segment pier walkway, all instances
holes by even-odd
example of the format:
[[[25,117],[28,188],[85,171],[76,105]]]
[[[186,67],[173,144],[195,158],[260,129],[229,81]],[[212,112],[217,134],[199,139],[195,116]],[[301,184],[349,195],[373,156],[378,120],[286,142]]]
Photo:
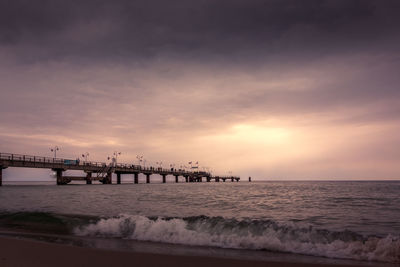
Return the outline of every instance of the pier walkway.
[[[175,177],[175,182],[178,183],[178,177],[181,176],[185,178],[185,182],[202,182],[204,180],[210,183],[213,179],[216,182],[229,180],[238,182],[241,177],[233,176],[212,176],[210,172],[194,171],[190,171],[172,168],[168,169],[157,167],[144,167],[139,165],[120,163],[114,164],[110,164],[99,162],[90,162],[67,159],[59,158],[53,158],[38,156],[23,155],[6,153],[0,153],[0,187],[2,184],[2,170],[9,167],[26,168],[43,168],[53,170],[56,174],[57,185],[64,185],[74,181],[86,181],[87,184],[92,184],[92,181],[99,181],[104,184],[112,184],[112,175],[114,172],[117,176],[117,184],[121,184],[121,176],[128,174],[133,175],[133,183],[139,184],[139,173],[146,175],[146,183],[150,183],[150,177],[154,174],[158,174],[162,176],[162,182],[166,184],[166,179],[167,175],[171,175]],[[84,172],[85,176],[66,176],[62,173],[68,170],[80,170]]]

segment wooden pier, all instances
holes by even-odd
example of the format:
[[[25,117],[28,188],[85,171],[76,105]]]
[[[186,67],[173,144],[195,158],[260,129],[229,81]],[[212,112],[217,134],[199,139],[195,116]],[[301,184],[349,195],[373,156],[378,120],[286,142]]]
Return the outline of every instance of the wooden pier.
[[[121,175],[133,175],[133,183],[139,184],[139,173],[146,175],[146,183],[150,183],[150,177],[154,174],[158,174],[162,176],[162,182],[166,183],[167,175],[175,176],[175,184],[180,176],[185,178],[185,182],[203,182],[203,180],[210,183],[213,179],[216,182],[224,181],[238,182],[241,177],[233,176],[212,176],[210,172],[194,171],[190,171],[172,168],[168,169],[157,167],[145,167],[138,165],[121,163],[115,164],[110,164],[99,162],[83,162],[76,160],[57,158],[53,158],[38,156],[23,155],[6,153],[0,153],[0,187],[2,184],[2,170],[9,167],[26,168],[42,168],[54,170],[56,177],[57,185],[64,185],[74,181],[86,181],[87,184],[92,184],[92,181],[99,181],[104,184],[112,184],[112,175],[114,172],[117,176],[117,184],[121,184]],[[62,173],[68,170],[80,170],[84,172],[85,176],[66,176]]]

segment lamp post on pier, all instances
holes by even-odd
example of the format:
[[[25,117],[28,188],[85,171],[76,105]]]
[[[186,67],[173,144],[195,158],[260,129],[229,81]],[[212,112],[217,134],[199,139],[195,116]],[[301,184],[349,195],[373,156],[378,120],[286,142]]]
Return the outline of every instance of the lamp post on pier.
[[[118,154],[119,155],[121,155],[121,152],[114,151],[113,155],[114,155],[116,163],[117,163]]]
[[[138,165],[141,166],[141,162],[143,161],[143,155],[137,155],[136,157],[138,160]]]
[[[117,164],[118,155],[121,155],[121,152],[114,151],[113,154],[113,156],[111,157],[110,156],[106,159],[110,160],[111,159],[112,161],[112,163],[111,163],[114,168],[115,166],[116,168]]]
[[[159,166],[159,169],[162,169],[162,161],[158,162],[155,163]]]
[[[83,154],[82,153],[82,158],[83,158],[85,163],[89,162],[88,161],[89,153],[87,152]]]
[[[55,148],[50,148],[50,151],[53,152],[54,152],[54,158],[56,158],[56,154],[58,150],[59,150],[61,149],[57,146],[53,147]]]
[[[170,164],[171,171],[173,171],[175,167],[175,164]]]
[[[199,167],[199,162],[198,161],[194,163],[192,161],[189,162],[189,163],[191,166],[191,171],[195,172],[194,171],[193,169],[197,169],[198,171]],[[195,166],[192,165],[194,164]]]

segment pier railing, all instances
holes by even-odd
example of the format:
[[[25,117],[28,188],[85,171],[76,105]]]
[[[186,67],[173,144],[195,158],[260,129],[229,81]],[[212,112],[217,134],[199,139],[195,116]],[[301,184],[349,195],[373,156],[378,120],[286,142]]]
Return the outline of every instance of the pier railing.
[[[125,163],[116,163],[118,164],[100,162],[86,161],[76,160],[61,158],[55,158],[38,156],[26,155],[7,153],[0,153],[0,160],[4,160],[14,162],[27,163],[50,164],[54,164],[66,166],[70,167],[75,166],[79,166],[96,167],[100,168],[105,167],[113,167],[111,168],[130,170],[144,172],[169,173],[192,174],[210,176],[210,173],[206,172],[198,171],[189,171],[184,169],[180,169],[170,168],[170,169],[158,167],[148,166],[147,167],[133,164]]]
[[[186,182],[201,182],[204,177],[209,183],[213,178],[216,182],[229,180],[238,182],[241,177],[229,176],[212,176],[211,173],[203,171],[190,171],[183,169],[167,168],[148,166],[147,167],[128,163],[110,163],[87,161],[82,161],[78,158],[74,160],[62,158],[56,158],[37,156],[6,153],[0,153],[0,187],[2,184],[2,170],[9,167],[42,168],[52,169],[57,174],[57,185],[67,184],[73,180],[85,180],[89,185],[94,180],[98,180],[105,184],[112,184],[112,173],[116,173],[117,177],[117,184],[121,184],[121,174],[135,174],[134,183],[138,183],[138,177],[140,173],[146,175],[146,183],[150,183],[150,175],[155,174],[161,175],[164,183],[166,183],[166,176],[171,175],[175,176],[175,182],[178,183],[178,176],[184,176]],[[68,170],[80,170],[85,172],[86,176],[82,177],[72,176],[63,176],[63,172]],[[93,178],[91,173],[95,173],[97,176]]]
[[[69,159],[59,158],[44,157],[40,156],[24,155],[18,154],[4,153],[0,153],[0,160],[18,161],[22,162],[43,163],[48,163],[63,164],[72,165],[74,162],[76,166],[77,165],[89,166],[98,167],[106,166],[107,164],[106,163],[98,162],[89,162],[73,160]]]

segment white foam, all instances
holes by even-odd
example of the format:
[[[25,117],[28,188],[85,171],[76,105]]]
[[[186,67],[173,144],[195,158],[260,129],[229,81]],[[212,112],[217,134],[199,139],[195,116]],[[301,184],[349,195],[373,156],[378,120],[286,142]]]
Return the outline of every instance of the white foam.
[[[279,225],[274,223],[269,226],[264,224],[259,227],[250,222],[242,223],[230,220],[207,218],[202,217],[197,220],[171,219],[158,218],[154,220],[138,215],[121,215],[115,218],[101,219],[96,223],[74,229],[76,235],[87,236],[116,237],[138,240],[192,245],[213,246],[225,248],[248,249],[263,249],[274,251],[287,252],[335,258],[390,262],[400,262],[400,237],[389,235],[385,238],[371,237],[362,240],[352,240],[346,241],[339,239],[331,240],[312,228],[298,228],[294,225]]]

